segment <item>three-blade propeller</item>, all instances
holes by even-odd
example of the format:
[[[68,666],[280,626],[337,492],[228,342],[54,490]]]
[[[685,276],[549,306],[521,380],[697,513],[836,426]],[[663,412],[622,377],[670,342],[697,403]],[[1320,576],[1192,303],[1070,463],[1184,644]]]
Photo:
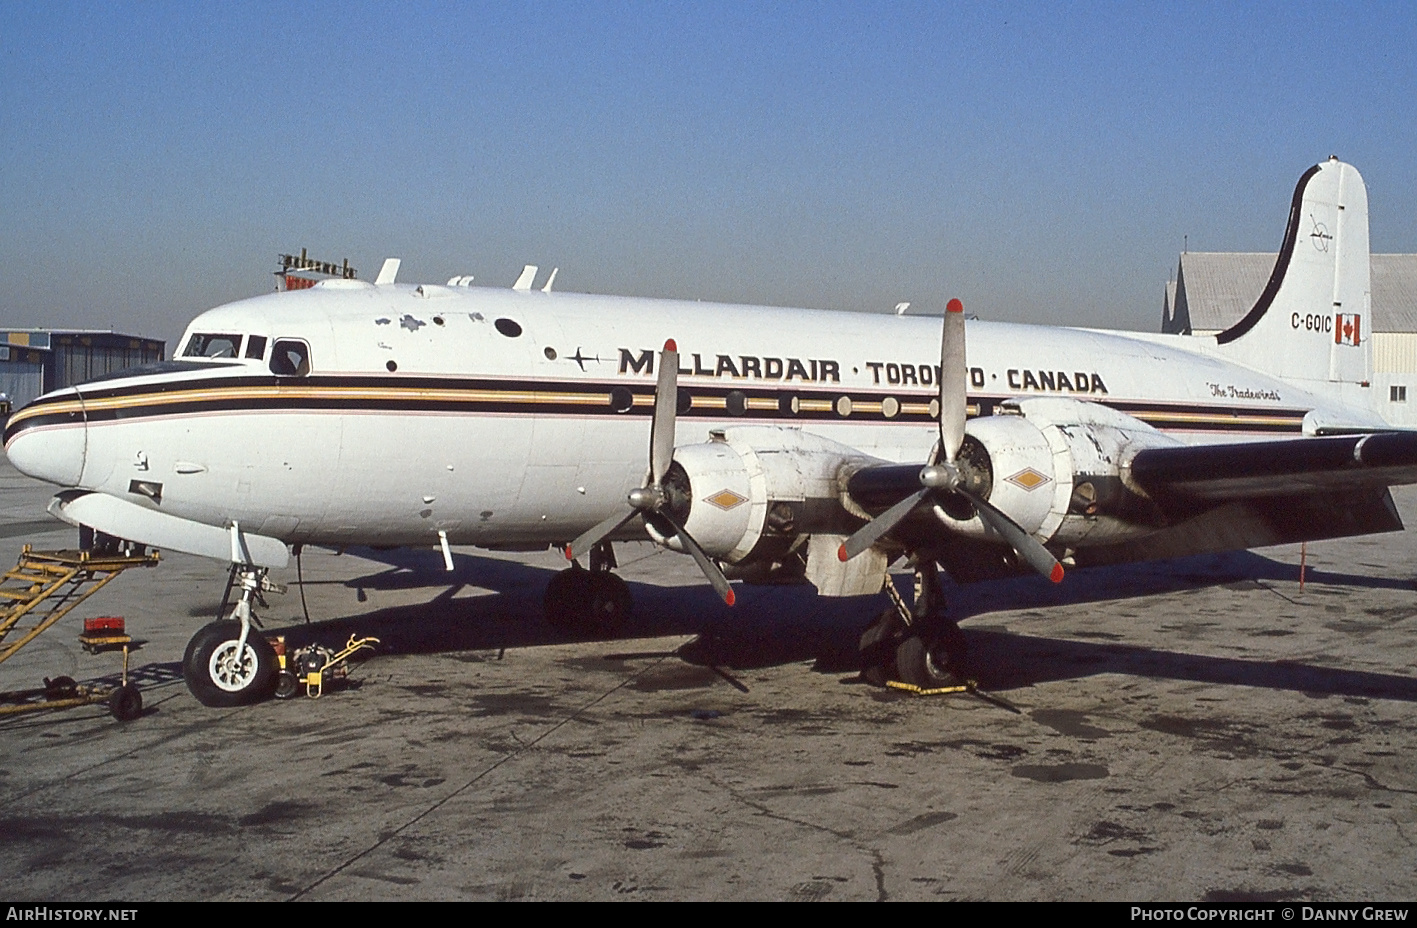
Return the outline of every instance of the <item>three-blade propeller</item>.
[[[957,457],[964,440],[967,398],[966,393],[965,321],[962,302],[953,298],[948,304],[943,326],[939,386],[939,442],[930,462],[918,472],[921,488],[898,502],[846,539],[838,551],[839,560],[846,561],[871,547],[923,504],[937,505],[942,495],[953,494],[963,497],[973,505],[981,520],[1003,538],[1026,563],[1055,583],[1063,578],[1063,567],[1043,545],[1000,510],[966,487],[957,466]]]
[[[734,604],[735,595],[724,574],[672,514],[669,495],[664,480],[673,462],[677,400],[678,351],[673,339],[666,341],[658,359],[659,366],[651,425],[649,469],[646,484],[628,493],[629,513],[613,515],[576,538],[564,551],[569,561],[585,554],[598,543],[639,516],[665,538],[677,537],[685,550],[691,555],[714,589],[729,607]]]

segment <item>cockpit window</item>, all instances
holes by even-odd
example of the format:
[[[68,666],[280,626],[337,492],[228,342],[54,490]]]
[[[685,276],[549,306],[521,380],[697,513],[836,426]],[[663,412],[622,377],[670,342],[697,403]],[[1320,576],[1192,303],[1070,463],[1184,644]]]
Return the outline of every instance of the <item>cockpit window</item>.
[[[242,336],[230,334],[193,333],[182,356],[186,357],[217,358],[238,358]]]
[[[309,347],[305,342],[293,339],[278,339],[274,345],[269,366],[271,371],[280,376],[307,376],[311,369]]]
[[[248,340],[245,352],[245,358],[258,360],[263,359],[267,343],[267,339],[265,336],[251,335]]]

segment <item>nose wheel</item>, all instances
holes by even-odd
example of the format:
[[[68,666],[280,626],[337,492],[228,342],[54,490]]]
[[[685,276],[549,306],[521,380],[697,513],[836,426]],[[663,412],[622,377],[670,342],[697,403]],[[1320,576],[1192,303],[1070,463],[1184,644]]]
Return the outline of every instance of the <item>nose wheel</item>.
[[[264,637],[252,631],[252,603],[259,589],[265,571],[246,569],[241,571],[242,596],[228,619],[213,622],[199,630],[190,640],[184,655],[182,667],[184,680],[194,697],[205,706],[223,708],[250,704],[271,695],[277,683],[278,663],[274,651]]]
[[[601,542],[591,549],[589,571],[573,561],[572,566],[554,576],[548,585],[543,602],[545,619],[549,625],[558,631],[579,637],[616,637],[621,631],[632,610],[632,596],[625,581],[609,571],[615,566],[613,550],[608,542]]]
[[[250,704],[271,695],[276,684],[277,661],[273,650],[261,635],[250,635],[241,643],[241,625],[238,621],[222,620],[203,627],[190,640],[182,663],[184,680],[194,697],[205,706],[223,708]]]

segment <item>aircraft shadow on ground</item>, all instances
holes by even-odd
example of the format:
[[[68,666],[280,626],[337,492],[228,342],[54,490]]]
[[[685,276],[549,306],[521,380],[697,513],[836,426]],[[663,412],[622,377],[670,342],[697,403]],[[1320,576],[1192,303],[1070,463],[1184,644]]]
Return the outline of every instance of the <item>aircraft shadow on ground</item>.
[[[1397,675],[1335,669],[1281,661],[1206,656],[1122,644],[1040,637],[971,625],[969,620],[1012,611],[1125,600],[1225,585],[1261,596],[1281,595],[1299,607],[1307,604],[1291,597],[1298,567],[1246,551],[1144,564],[1077,570],[1060,586],[1032,577],[946,588],[952,614],[963,624],[982,688],[1009,691],[1039,683],[1113,674],[1251,686],[1314,693],[1417,701],[1417,680]],[[458,554],[452,574],[432,569],[425,552],[378,552],[391,568],[341,583],[357,590],[429,589],[431,600],[281,629],[292,649],[315,640],[337,648],[352,634],[377,636],[382,655],[518,648],[577,640],[550,627],[541,617],[541,594],[555,570],[500,559]],[[630,582],[636,608],[618,638],[697,636],[677,652],[689,663],[740,670],[810,661],[819,673],[852,673],[858,668],[856,643],[862,628],[887,605],[884,597],[824,598],[809,586],[741,587],[736,608],[727,609],[707,586],[668,587]],[[1315,593],[1334,593],[1341,586],[1412,591],[1412,580],[1310,570],[1306,578]],[[458,598],[466,585],[492,592]],[[908,593],[909,575],[895,576],[902,591]]]
[[[1333,695],[1409,701],[1417,701],[1417,679],[1398,675],[1324,667],[1299,662],[1205,656],[1137,646],[1034,637],[1003,632],[966,629],[980,687],[988,691],[1010,691],[1042,683],[1077,679],[1105,674],[1255,687],[1298,692],[1313,695]]]

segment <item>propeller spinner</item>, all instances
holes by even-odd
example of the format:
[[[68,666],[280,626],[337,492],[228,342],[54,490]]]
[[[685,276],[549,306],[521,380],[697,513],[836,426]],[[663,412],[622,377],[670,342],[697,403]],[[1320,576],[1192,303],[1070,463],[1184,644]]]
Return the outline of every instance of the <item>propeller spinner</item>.
[[[678,537],[685,550],[691,555],[714,589],[729,607],[735,603],[734,592],[723,573],[671,513],[664,480],[673,462],[677,400],[678,353],[676,343],[670,338],[659,355],[659,365],[651,427],[649,465],[646,484],[631,491],[626,498],[631,510],[623,515],[613,515],[576,538],[565,550],[567,560],[573,560],[585,554],[599,542],[617,531],[637,516],[641,516],[664,537]]]
[[[938,504],[942,495],[951,494],[964,497],[973,505],[981,520],[992,528],[1035,570],[1057,584],[1063,577],[1063,567],[1043,545],[1000,510],[966,487],[956,464],[958,454],[964,440],[967,398],[966,394],[965,325],[962,301],[950,299],[943,323],[939,385],[939,441],[931,461],[918,472],[921,489],[904,498],[847,538],[838,551],[839,560],[845,561],[865,551],[887,534],[922,504]]]

